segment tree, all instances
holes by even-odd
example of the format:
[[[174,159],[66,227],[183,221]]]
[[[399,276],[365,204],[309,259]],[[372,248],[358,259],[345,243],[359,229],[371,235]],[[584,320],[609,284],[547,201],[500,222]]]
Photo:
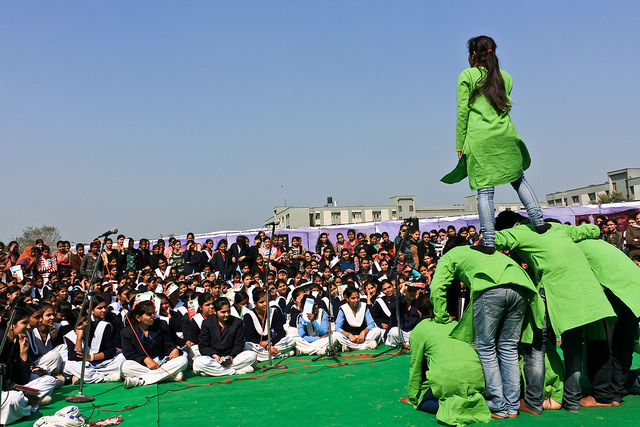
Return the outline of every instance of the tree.
[[[603,192],[598,194],[597,199],[597,203],[600,204],[613,203],[624,202],[630,200],[619,191],[614,190],[609,193]]]
[[[30,226],[23,230],[22,236],[14,237],[12,238],[19,243],[21,250],[22,250],[28,246],[34,245],[37,239],[42,239],[46,245],[51,248],[55,248],[57,243],[61,238],[59,230],[54,226],[43,225],[39,227]]]

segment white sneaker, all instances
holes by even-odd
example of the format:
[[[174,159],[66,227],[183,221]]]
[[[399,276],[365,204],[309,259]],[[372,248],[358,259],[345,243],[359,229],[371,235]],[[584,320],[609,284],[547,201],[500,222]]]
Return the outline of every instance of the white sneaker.
[[[372,340],[366,345],[366,349],[373,349],[377,348],[378,345],[377,341],[373,340]]]
[[[118,372],[107,375],[107,376],[104,377],[103,381],[106,382],[113,382],[120,381],[121,377],[120,373]]]
[[[237,370],[237,373],[240,374],[246,374],[254,372],[254,369],[252,365],[245,367]]]
[[[44,406],[50,404],[53,400],[51,396],[47,395],[40,400],[39,406]]]
[[[125,389],[129,389],[135,387],[144,385],[145,381],[141,378],[133,377],[126,377],[124,380],[124,387]]]
[[[175,375],[176,382],[177,381],[183,381],[184,375],[184,371],[183,373],[182,371]]]

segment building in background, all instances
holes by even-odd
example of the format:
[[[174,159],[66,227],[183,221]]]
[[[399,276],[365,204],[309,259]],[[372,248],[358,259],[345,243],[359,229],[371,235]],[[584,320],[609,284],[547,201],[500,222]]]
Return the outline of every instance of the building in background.
[[[339,206],[337,201],[328,196],[326,205],[318,207],[275,206],[274,211],[274,216],[267,221],[275,220],[280,222],[277,228],[284,229],[290,229],[304,227],[314,227],[363,223],[393,220],[403,220],[410,217],[416,217],[420,219],[426,219],[477,214],[477,195],[467,196],[464,205],[429,206],[421,207],[416,205],[414,195],[390,197],[388,205],[346,206]],[[519,202],[511,203],[501,203],[495,202],[495,211],[510,210],[520,210],[525,208]],[[543,207],[547,204],[541,203]]]
[[[629,201],[640,200],[640,168],[628,168],[607,172],[608,177],[607,182],[587,186],[574,189],[547,194],[546,199],[549,207],[557,207],[575,205],[597,204],[598,196],[603,193],[608,195],[615,191],[620,192],[624,198]]]

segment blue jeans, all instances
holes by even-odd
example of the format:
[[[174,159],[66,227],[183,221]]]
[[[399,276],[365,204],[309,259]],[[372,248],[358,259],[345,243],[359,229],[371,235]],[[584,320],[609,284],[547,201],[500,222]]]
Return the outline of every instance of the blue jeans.
[[[482,245],[488,247],[495,247],[495,218],[494,199],[495,187],[487,187],[478,190],[478,212],[480,223],[482,239]],[[542,212],[532,188],[528,183],[523,174],[519,179],[511,183],[512,186],[517,192],[521,202],[524,206],[532,223],[538,227],[544,224]]]
[[[488,406],[492,413],[505,417],[511,414],[517,414],[519,410],[520,380],[518,349],[526,305],[523,288],[516,285],[503,285],[498,287],[487,289],[473,301],[473,322],[476,341],[476,349],[482,366],[485,379],[485,396]]]

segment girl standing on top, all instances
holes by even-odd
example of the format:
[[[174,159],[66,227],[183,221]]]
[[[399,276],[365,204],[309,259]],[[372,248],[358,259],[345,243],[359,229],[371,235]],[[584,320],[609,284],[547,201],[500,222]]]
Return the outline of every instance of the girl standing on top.
[[[457,97],[456,149],[460,161],[455,169],[441,180],[446,183],[456,183],[468,176],[471,189],[478,191],[478,212],[481,225],[482,243],[473,248],[492,255],[495,249],[494,186],[510,183],[516,191],[530,218],[539,233],[544,233],[548,228],[542,217],[542,212],[532,189],[526,180],[523,173],[530,165],[531,159],[524,143],[518,134],[509,115],[511,104],[510,94],[513,84],[510,75],[499,68],[495,41],[487,36],[479,36],[468,40],[468,60],[470,67],[461,73],[458,80]]]

